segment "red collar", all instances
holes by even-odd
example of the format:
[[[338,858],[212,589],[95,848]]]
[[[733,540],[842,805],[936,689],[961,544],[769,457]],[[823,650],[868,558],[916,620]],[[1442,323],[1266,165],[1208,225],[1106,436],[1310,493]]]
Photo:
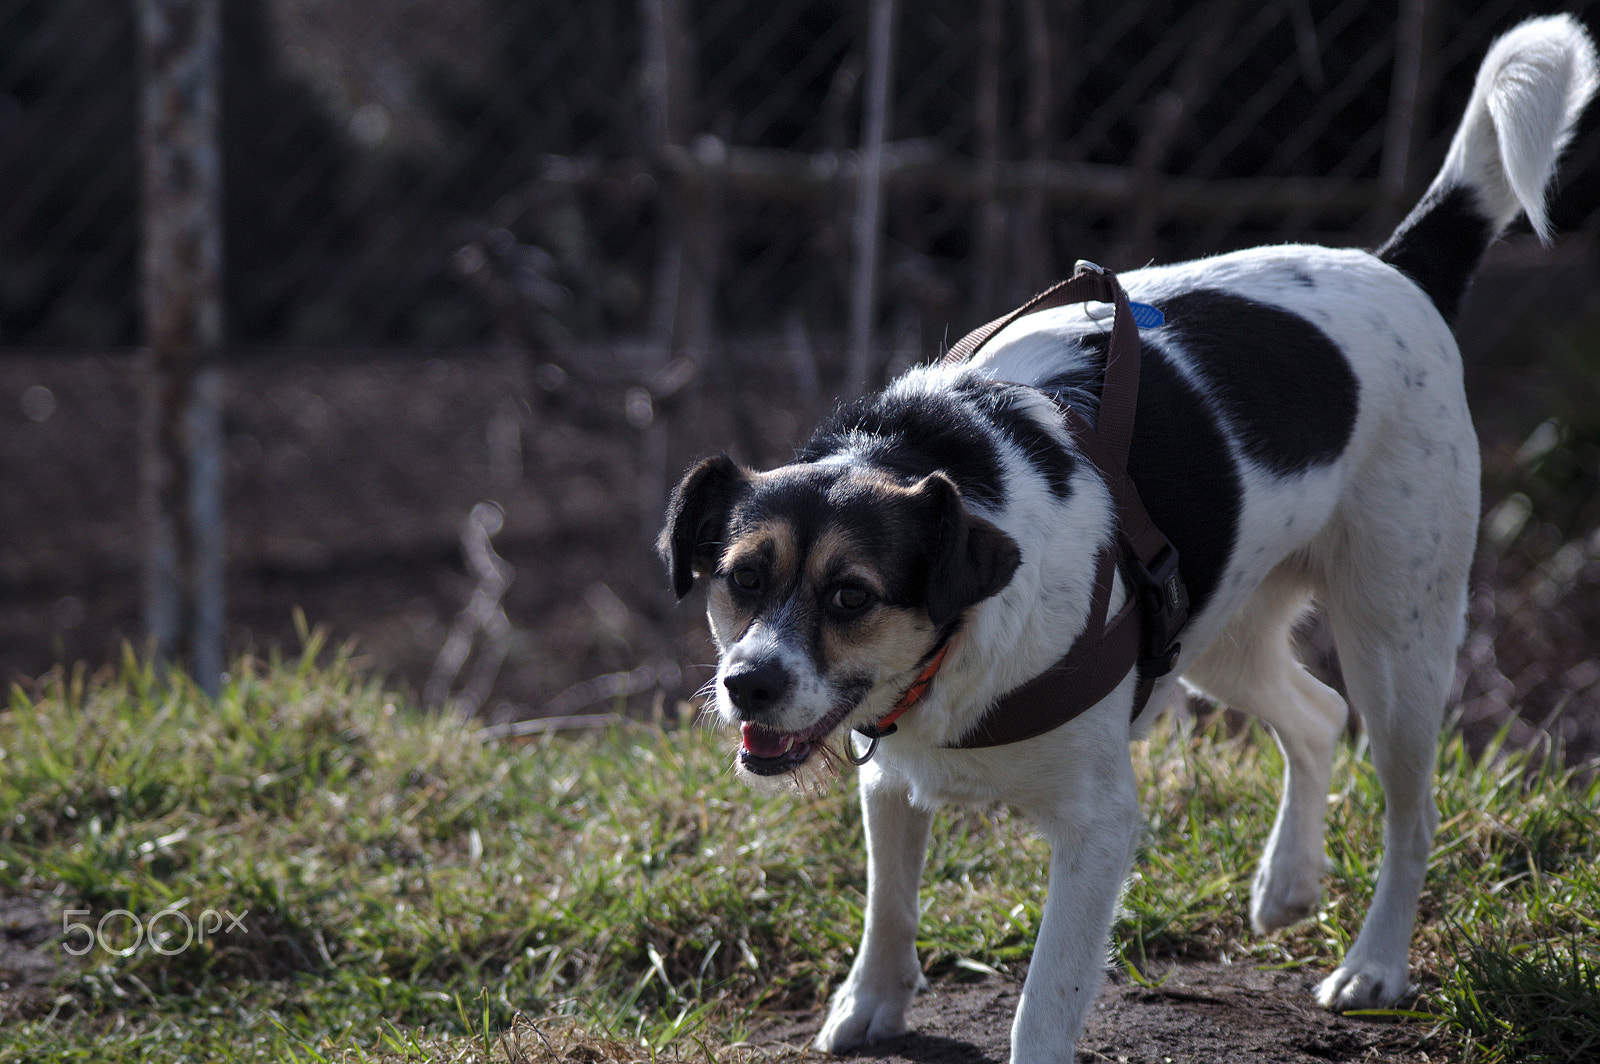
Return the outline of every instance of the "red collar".
[[[892,733],[897,719],[920,702],[925,696],[951,647],[951,641],[946,639],[917,677],[901,696],[889,713],[872,725],[870,731],[865,728],[859,729],[870,738],[875,739]]]

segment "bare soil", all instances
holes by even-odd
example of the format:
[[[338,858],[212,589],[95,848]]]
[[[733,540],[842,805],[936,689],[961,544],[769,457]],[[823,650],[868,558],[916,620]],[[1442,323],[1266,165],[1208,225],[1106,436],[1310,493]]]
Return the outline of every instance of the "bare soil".
[[[49,987],[61,971],[63,954],[55,938],[61,930],[59,904],[50,904],[58,900],[35,894],[0,896],[0,1028],[14,1016],[30,1016],[46,1013],[54,996]]]
[[[1428,1046],[1425,1029],[1409,1024],[1337,1016],[1314,1005],[1312,994],[1320,973],[1182,960],[1156,963],[1146,975],[1155,986],[1138,986],[1115,972],[1101,991],[1077,1045],[1077,1064],[1231,1064],[1240,1060],[1270,1064],[1316,1064],[1320,1062],[1378,1062],[1382,1064],[1416,1064],[1443,1059],[1437,1046]],[[852,1053],[849,1058],[881,1064],[1004,1064],[1009,1058],[1009,1029],[1021,990],[1021,973],[966,982],[951,980],[936,983],[913,1004],[910,1034]],[[800,1044],[815,1034],[821,1016],[794,1017],[760,1032],[754,1041]]]

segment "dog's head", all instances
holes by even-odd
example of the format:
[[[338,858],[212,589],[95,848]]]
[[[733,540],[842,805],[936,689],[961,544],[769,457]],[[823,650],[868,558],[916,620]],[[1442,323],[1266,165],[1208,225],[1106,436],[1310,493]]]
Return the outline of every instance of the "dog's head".
[[[695,464],[675,489],[658,546],[680,599],[699,578],[706,578],[710,629],[720,652],[714,695],[720,718],[741,725],[740,767],[758,776],[772,776],[797,771],[837,732],[878,720],[890,709],[940,642],[954,632],[966,610],[1006,587],[1021,560],[1017,544],[994,524],[968,510],[953,480],[939,472],[916,478],[842,462],[804,462],[757,474],[720,455]]]

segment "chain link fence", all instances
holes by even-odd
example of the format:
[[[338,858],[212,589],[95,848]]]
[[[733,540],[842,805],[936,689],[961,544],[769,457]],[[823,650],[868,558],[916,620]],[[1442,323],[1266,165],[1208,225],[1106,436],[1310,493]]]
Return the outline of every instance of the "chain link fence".
[[[1277,240],[1375,244],[1431,179],[1489,40],[1529,13],[1526,1],[1142,0],[1108,7],[1075,0],[793,0],[779,4],[740,0],[226,0],[221,18],[231,577],[237,642],[284,637],[287,596],[335,587],[317,617],[360,630],[380,666],[422,685],[471,591],[456,535],[479,501],[494,500],[504,514],[495,541],[518,574],[498,600],[504,714],[543,705],[569,684],[675,654],[686,624],[651,590],[646,545],[669,476],[690,452],[728,444],[751,462],[778,460],[831,397],[884,379],[1089,258],[1122,268]],[[130,388],[121,354],[141,342],[137,302],[139,65],[132,5],[123,0],[0,0],[0,369],[10,495],[0,573],[12,603],[0,666],[35,671],[62,654],[103,657],[108,633],[133,634],[127,432],[104,388]],[[1561,237],[1550,252],[1515,234],[1492,256],[1462,327],[1493,470],[1507,475],[1557,376],[1566,433],[1582,437],[1600,330],[1600,134],[1590,120],[1569,152],[1552,212]],[[345,580],[396,584],[376,620],[343,603]],[[1569,493],[1593,493],[1592,455],[1580,453]],[[455,457],[451,473],[417,450],[425,442]],[[1559,4],[1594,26],[1600,4]],[[1567,538],[1595,515],[1557,520]]]

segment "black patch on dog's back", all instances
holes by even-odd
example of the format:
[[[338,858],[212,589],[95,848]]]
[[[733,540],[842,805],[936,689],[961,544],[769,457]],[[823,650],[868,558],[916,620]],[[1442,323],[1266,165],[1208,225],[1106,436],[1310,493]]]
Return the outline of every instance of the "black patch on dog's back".
[[[1105,335],[1091,335],[1078,340],[1078,347],[1091,353],[1091,358],[1061,374],[1039,383],[1040,389],[1054,398],[1058,404],[1075,409],[1091,423],[1096,420],[1109,341]]]
[[[1242,480],[1226,440],[1205,400],[1165,357],[1147,347],[1141,360],[1140,388],[1128,469],[1151,519],[1179,552],[1180,571],[1189,592],[1193,616],[1201,613],[1219,584],[1236,542],[1242,500]]]
[[[1406,273],[1428,295],[1447,322],[1453,323],[1470,281],[1493,236],[1492,223],[1484,216],[1467,187],[1458,186],[1424,197],[1375,255]]]
[[[1202,612],[1220,583],[1237,538],[1243,491],[1239,470],[1228,443],[1209,404],[1160,351],[1147,343],[1142,350],[1139,393],[1128,464],[1129,471],[1151,520],[1178,550],[1181,575],[1190,594],[1192,615]],[[1079,342],[1091,355],[1065,374],[1042,383],[1042,389],[1083,413],[1093,424],[1097,418],[1100,388],[1109,341],[1105,334],[1084,336]]]
[[[1285,309],[1218,289],[1196,289],[1161,301],[1159,305],[1193,369],[1206,381],[1247,456],[1272,472],[1290,476],[1336,459],[1343,451],[1355,426],[1360,387],[1340,348],[1313,323]]]
[[[912,395],[877,393],[845,405],[823,423],[796,455],[796,462],[814,462],[847,449],[912,481],[939,470],[952,478],[964,497],[996,512],[1004,507],[1006,500],[1002,461],[994,442],[973,421],[973,411],[954,394],[917,393]]]
[[[1073,458],[1056,437],[1028,411],[1029,398],[1036,393],[1021,386],[970,375],[961,378],[955,385],[955,391],[969,399],[976,411],[982,415],[1007,439],[1021,451],[1035,471],[1059,500],[1070,495],[1070,480],[1076,467]]]

